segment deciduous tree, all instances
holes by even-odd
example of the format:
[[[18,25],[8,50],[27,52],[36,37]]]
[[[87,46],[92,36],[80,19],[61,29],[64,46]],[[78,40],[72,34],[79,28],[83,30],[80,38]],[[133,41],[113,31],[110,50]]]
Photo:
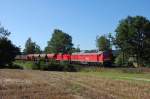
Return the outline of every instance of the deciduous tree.
[[[72,37],[68,34],[58,29],[55,29],[53,35],[52,33],[52,38],[51,38],[49,42],[48,40],[48,45],[45,49],[46,52],[49,53],[71,53],[73,44],[72,43]]]
[[[28,40],[26,42],[24,52],[26,54],[30,54],[41,53],[41,51],[40,46],[39,46],[34,42],[30,39],[32,38],[28,38]]]
[[[11,43],[12,42],[5,37],[0,37],[0,66],[3,66],[7,64],[10,65],[12,64],[12,61],[14,61],[16,55],[20,53],[20,49]]]
[[[110,50],[110,43],[109,39],[105,36],[104,35],[99,37],[98,37],[96,41],[96,44],[99,50],[102,51],[106,51]]]
[[[15,56],[20,53],[20,49],[14,45],[12,43],[9,39],[8,41],[7,35],[8,37],[11,33],[3,27],[0,25],[0,68],[2,65],[2,67],[6,65],[7,63],[7,65],[11,65],[14,60],[15,60]]]
[[[11,33],[3,27],[2,27],[0,23],[0,37],[5,37],[10,35]]]
[[[120,22],[116,30],[116,44],[121,50],[124,54],[130,57],[130,56],[135,57],[136,57],[136,58],[138,65],[141,64],[143,64],[143,62],[149,59],[150,59],[150,53],[149,55],[150,49],[150,21],[146,18],[142,16],[137,16],[133,17],[129,16],[128,17],[120,21]]]

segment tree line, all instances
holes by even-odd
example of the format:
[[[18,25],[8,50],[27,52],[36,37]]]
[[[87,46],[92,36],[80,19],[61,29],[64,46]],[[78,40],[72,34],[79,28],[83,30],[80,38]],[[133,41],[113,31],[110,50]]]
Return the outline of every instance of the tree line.
[[[80,52],[80,48],[78,46],[77,48],[73,47],[72,38],[69,34],[66,33],[59,29],[55,29],[52,35],[52,38],[47,42],[47,46],[45,48],[43,52],[40,47],[34,42],[30,39],[32,38],[28,38],[28,39],[25,44],[25,48],[23,52],[25,54],[29,54],[44,53],[66,53],[70,54],[74,52]]]
[[[129,16],[125,19],[121,20],[117,28],[116,29],[116,34],[114,39],[114,43],[120,51],[120,55],[122,55],[122,57],[123,63],[133,61],[137,63],[137,66],[146,65],[144,64],[150,63],[150,21],[146,18],[142,16],[137,16],[133,17]]]
[[[112,51],[112,45],[114,48],[118,53],[115,57],[114,62],[115,63],[121,66],[125,65],[127,66],[132,65],[139,66],[143,66],[150,63],[150,19],[149,21],[146,17],[140,16],[129,16],[124,19],[121,20],[115,30],[115,36],[110,33],[106,35],[97,36],[96,39],[96,46],[98,51]],[[31,38],[28,38],[28,39],[25,44],[25,49],[23,50],[23,54],[27,54],[44,53],[66,53],[70,54],[74,52],[80,52],[80,48],[78,47],[75,48],[72,42],[72,37],[67,33],[66,33],[59,29],[55,29],[53,32],[52,36],[48,42],[47,41],[47,45],[44,50],[43,52],[40,47],[40,46],[35,43],[37,42],[33,42]],[[8,40],[7,35],[8,37],[11,33],[9,32],[1,26],[0,29],[0,56],[4,56],[0,58],[0,65],[7,64],[5,63],[10,64],[14,59],[15,55],[19,54],[20,52],[19,48],[12,44],[10,40]],[[7,58],[11,56],[11,59]],[[8,60],[5,62],[3,61]],[[90,51],[93,52],[93,51],[94,50]]]
[[[115,63],[122,66],[123,65],[127,66],[132,65],[137,66],[135,67],[150,65],[150,20],[142,16],[129,16],[126,18],[121,20],[118,25],[115,31],[116,33],[113,37],[110,33],[108,36],[100,36],[97,40],[97,45],[99,48],[99,50],[107,50],[111,49],[112,45],[116,47],[115,50],[117,50],[119,52],[117,56],[116,55]]]

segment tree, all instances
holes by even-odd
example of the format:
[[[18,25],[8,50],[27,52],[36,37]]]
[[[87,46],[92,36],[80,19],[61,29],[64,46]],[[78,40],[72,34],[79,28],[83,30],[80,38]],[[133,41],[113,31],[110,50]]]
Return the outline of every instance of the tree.
[[[31,38],[28,38],[28,39],[25,44],[25,46],[24,53],[27,54],[34,54],[35,52],[35,46],[34,42],[32,42]]]
[[[110,50],[110,43],[109,39],[105,36],[104,35],[99,37],[98,37],[96,41],[96,44],[99,50],[102,51],[106,51]]]
[[[77,47],[76,49],[75,47],[75,52],[80,52],[81,51],[79,47]]]
[[[5,37],[10,35],[11,33],[3,27],[2,27],[0,23],[0,37]]]
[[[26,42],[24,52],[26,54],[30,54],[41,53],[41,51],[40,46],[39,46],[34,42],[30,39],[32,38],[28,38],[28,40]]]
[[[48,45],[45,49],[46,53],[71,53],[73,44],[72,43],[72,37],[68,34],[63,32],[63,31],[56,29],[55,29],[53,35],[52,33],[52,38],[51,38],[49,42],[48,40]]]
[[[72,53],[79,52],[80,52],[80,48],[79,47],[75,48],[73,46],[72,51]]]
[[[11,43],[12,42],[5,37],[0,37],[0,66],[3,66],[7,64],[10,65],[13,63],[11,62],[15,60],[15,56],[20,53],[20,49]]]
[[[40,54],[42,52],[40,46],[35,43],[34,42],[35,46],[35,52],[36,54]]]
[[[138,65],[143,64],[143,59],[147,60],[148,59],[150,58],[150,54],[146,54],[149,53],[150,47],[149,48],[150,44],[150,21],[144,17],[142,16],[137,16],[133,17],[129,16],[127,18],[120,21],[119,25],[116,30],[116,44],[124,54],[123,53],[123,57],[136,57],[136,58]]]
[[[0,67],[2,67],[6,65],[7,63],[7,65],[11,65],[13,63],[11,62],[15,60],[15,56],[20,53],[20,49],[11,43],[11,41],[7,39],[7,35],[8,37],[11,33],[3,27],[0,25]]]
[[[71,53],[81,52],[79,51],[81,51],[79,46],[80,46],[78,43],[77,47],[72,47],[72,49]]]

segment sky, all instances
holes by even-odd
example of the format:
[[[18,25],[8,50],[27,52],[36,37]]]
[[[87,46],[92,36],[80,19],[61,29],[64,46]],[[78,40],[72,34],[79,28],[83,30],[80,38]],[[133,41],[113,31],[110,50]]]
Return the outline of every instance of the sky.
[[[49,41],[52,35],[54,29],[59,29],[67,33],[72,36],[74,46],[76,47],[79,45],[80,49],[85,50],[95,49],[96,47],[96,39],[97,35],[101,36],[102,35],[106,35],[109,33],[113,33],[111,34],[115,35],[115,30],[117,27],[119,23],[119,21],[127,17],[128,16],[133,16],[140,15],[145,17],[149,19],[150,21],[150,1],[148,0],[0,0],[0,22],[2,26],[3,26],[11,32],[11,34],[9,37],[15,45],[20,46],[23,50],[26,40],[30,37],[31,37],[33,41],[37,43],[43,50],[47,45],[47,41]]]

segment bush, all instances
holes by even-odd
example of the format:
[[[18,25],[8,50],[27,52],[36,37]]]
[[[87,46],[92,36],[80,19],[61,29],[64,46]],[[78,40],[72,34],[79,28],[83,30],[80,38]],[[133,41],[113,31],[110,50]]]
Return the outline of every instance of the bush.
[[[80,66],[72,64],[70,64],[70,63],[66,61],[62,62],[57,62],[54,60],[50,60],[47,62],[43,61],[45,60],[41,60],[39,61],[34,62],[32,61],[15,61],[15,64],[20,66],[21,67],[25,68],[23,69],[27,69],[42,70],[57,71],[62,71],[75,72],[80,70]]]
[[[63,71],[63,69],[64,67],[58,63],[50,63],[48,66],[48,70],[53,71]]]
[[[66,62],[64,63],[59,64],[63,67],[63,71],[74,72],[76,72],[80,70],[81,68],[79,65],[71,64],[67,62],[66,64]]]
[[[57,63],[59,62],[54,62],[54,61],[50,63],[48,69],[49,70],[58,71],[62,71],[75,72],[80,70],[80,67],[77,65],[70,64],[70,63],[66,61],[62,62]]]
[[[144,66],[147,67],[149,67],[150,69],[150,62],[145,62]]]
[[[16,64],[11,64],[13,65],[8,67],[8,68],[13,69],[22,69],[24,68]]]
[[[33,62],[31,66],[31,69],[35,70],[39,70],[40,68],[40,63]]]

